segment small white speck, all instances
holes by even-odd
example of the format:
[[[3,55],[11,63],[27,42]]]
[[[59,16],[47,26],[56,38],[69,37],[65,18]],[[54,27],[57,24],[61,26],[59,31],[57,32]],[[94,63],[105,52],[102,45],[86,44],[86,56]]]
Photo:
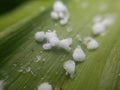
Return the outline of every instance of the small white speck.
[[[50,50],[52,47],[50,43],[46,43],[44,44],[43,45],[43,49],[46,50]]]
[[[23,69],[19,69],[18,72],[23,72]]]
[[[30,71],[33,76],[35,76],[35,75],[32,70]]]
[[[77,33],[76,38],[77,40],[82,41],[82,39],[80,35],[78,34]]]
[[[27,67],[25,70],[27,71],[25,72],[30,72],[31,71],[31,67]]]
[[[69,27],[67,28],[67,32],[72,32],[73,29]]]
[[[14,67],[18,66],[16,65],[18,64],[13,64]]]
[[[39,62],[42,58],[39,54],[38,56],[37,54],[35,62]]]
[[[88,2],[82,2],[81,7],[84,8],[88,8],[89,4]]]

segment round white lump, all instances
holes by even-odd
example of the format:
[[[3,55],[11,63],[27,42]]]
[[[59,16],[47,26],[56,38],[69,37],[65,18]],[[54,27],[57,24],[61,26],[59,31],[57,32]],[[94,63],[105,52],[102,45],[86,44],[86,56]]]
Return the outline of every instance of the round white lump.
[[[98,22],[94,24],[92,30],[93,30],[93,34],[97,35],[103,33],[106,29],[105,25],[103,23],[99,22]]]
[[[53,6],[53,10],[56,12],[62,12],[66,10],[66,9],[65,5],[60,1],[59,0],[55,1],[55,2]]]
[[[58,13],[53,11],[52,10],[51,15],[52,19],[56,19],[55,20],[59,19]]]
[[[99,46],[98,42],[94,39],[91,37],[86,37],[84,41],[84,42],[87,47],[87,49],[92,50],[97,49]]]
[[[47,82],[42,83],[39,87],[38,85],[38,90],[53,90],[51,85]]]
[[[85,60],[86,56],[84,52],[80,46],[78,46],[74,51],[72,57],[73,55],[73,59],[76,61],[80,61],[80,62]]]
[[[36,32],[35,35],[35,40],[39,42],[42,42],[45,38],[45,34],[42,30],[41,32]]]
[[[70,74],[71,79],[72,78],[75,72],[75,62],[73,60],[69,60],[64,63],[63,68],[66,70],[66,74]]]

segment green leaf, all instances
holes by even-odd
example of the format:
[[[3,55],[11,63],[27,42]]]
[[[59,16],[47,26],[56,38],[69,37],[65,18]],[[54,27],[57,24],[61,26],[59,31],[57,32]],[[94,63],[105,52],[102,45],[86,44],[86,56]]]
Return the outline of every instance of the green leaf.
[[[53,86],[54,90],[120,90],[120,35],[119,37],[120,29],[120,25],[119,27],[120,19],[120,10],[119,12],[120,6],[120,1],[118,0],[89,0],[83,1],[85,0],[77,0],[63,1],[67,6],[70,13],[70,20],[68,24],[64,26],[59,25],[59,23],[52,20],[50,14],[52,7],[53,0],[47,1],[48,0],[42,1],[37,0],[33,1],[29,1],[25,3],[27,4],[21,6],[13,11],[8,13],[4,16],[0,16],[1,19],[0,24],[0,80],[4,80],[5,86],[5,90],[36,90],[39,85],[44,82],[49,82]],[[63,38],[72,37],[73,39],[72,51],[68,52],[60,49],[54,48],[49,51],[44,51],[41,44],[36,43],[34,39],[34,34],[38,31],[46,31],[49,29],[57,31],[58,37]],[[74,49],[75,49],[77,45],[81,45],[85,52],[87,57],[83,63],[76,63],[76,69],[75,78],[70,80],[70,77],[65,75],[65,70],[64,72],[63,66],[64,62],[72,58],[72,53]],[[93,24],[92,21],[95,16],[99,15],[103,16],[107,14],[114,14],[116,17],[114,24],[107,28],[107,34],[103,36],[96,36],[92,35],[91,29]],[[83,38],[87,36],[91,36],[95,38],[99,42],[100,46],[97,50],[93,51],[87,50],[85,46],[75,38],[79,33]],[[39,4],[44,6],[46,9],[43,11],[39,11]],[[101,5],[106,5],[109,7],[105,10],[100,9]],[[86,2],[88,3],[88,7],[85,8],[80,5]],[[72,32],[67,32],[66,28],[73,28]],[[37,56],[41,56],[41,60],[37,62]],[[26,9],[23,7],[29,7]]]

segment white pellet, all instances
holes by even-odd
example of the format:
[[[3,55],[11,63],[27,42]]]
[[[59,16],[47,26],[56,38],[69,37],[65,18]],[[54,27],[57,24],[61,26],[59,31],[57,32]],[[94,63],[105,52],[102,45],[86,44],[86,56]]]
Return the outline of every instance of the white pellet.
[[[99,46],[98,42],[94,39],[90,37],[86,37],[88,38],[85,38],[84,42],[87,47],[87,49],[92,50],[97,49]]]
[[[60,22],[61,25],[64,25],[68,23],[68,19],[64,18],[66,19],[61,19]]]
[[[39,42],[42,42],[43,41],[45,37],[45,33],[42,31],[40,32],[36,32],[35,35],[35,40]]]
[[[25,70],[26,72],[30,72],[31,71],[31,67],[26,67]]]
[[[51,17],[56,20],[60,20],[60,24],[63,25],[67,24],[69,19],[69,15],[70,16],[66,6],[61,2],[63,1],[58,0],[54,2],[56,3],[53,4],[53,11],[51,13]]]
[[[68,38],[66,39],[60,40],[59,44],[59,48],[60,47],[68,51],[72,50],[71,49],[70,45],[72,44],[72,38]]]
[[[86,56],[84,52],[80,46],[76,46],[78,47],[73,51],[73,55],[72,55],[74,60],[76,61],[80,61],[80,62],[85,60]]]
[[[66,11],[67,8],[66,7],[60,0],[59,0],[55,1],[55,2],[53,6],[53,11],[57,12],[61,12]]]
[[[106,29],[106,28],[103,23],[99,22],[100,23],[95,23],[93,26],[92,31],[93,29],[93,34],[97,35],[103,33]]]
[[[75,62],[73,60],[69,60],[65,62],[63,66],[63,67],[66,71],[66,74],[69,74],[72,79],[75,72]]]
[[[38,56],[37,54],[35,62],[39,62],[42,58],[39,54]]]
[[[55,20],[59,19],[58,13],[57,13],[53,11],[52,10],[51,15],[52,19],[56,19]]]
[[[49,43],[50,43],[52,47],[55,46],[57,46],[58,45],[60,40],[56,37],[52,37],[54,38],[49,39]]]
[[[46,43],[44,44],[43,45],[43,49],[46,50],[50,50],[52,47],[50,43]]]
[[[47,82],[42,83],[39,87],[38,85],[38,90],[53,90],[51,85]]]

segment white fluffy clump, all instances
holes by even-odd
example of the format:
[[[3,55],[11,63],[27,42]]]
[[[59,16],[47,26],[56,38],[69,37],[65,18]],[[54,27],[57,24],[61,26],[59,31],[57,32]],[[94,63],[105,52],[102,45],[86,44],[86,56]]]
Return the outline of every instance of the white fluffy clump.
[[[45,38],[45,34],[42,30],[41,32],[36,32],[35,35],[35,40],[39,42],[42,42]]]
[[[57,46],[59,42],[59,40],[57,36],[56,31],[52,31],[48,30],[50,31],[46,32],[45,37],[47,40],[47,41],[51,46],[52,47]]]
[[[69,74],[71,78],[73,78],[75,71],[75,62],[73,60],[69,60],[64,63],[63,67],[66,71],[66,75],[68,75]]]
[[[53,12],[52,10],[51,15],[52,19],[56,20],[60,20],[60,24],[63,25],[67,24],[69,19],[69,13],[66,6],[61,2],[63,1],[58,0],[54,2],[56,3],[53,4]]]
[[[85,38],[84,42],[87,47],[87,49],[92,50],[97,49],[99,46],[98,42],[94,39],[92,37],[88,37],[86,38]]]
[[[42,32],[37,32],[35,35],[35,40],[40,41],[38,42],[42,42],[45,38],[47,42],[44,44],[42,45],[44,46],[42,46],[44,50],[49,50],[53,47],[57,47],[56,46],[64,49],[68,51],[71,50],[70,44],[71,46],[72,42],[72,38],[68,38],[60,40],[59,39],[56,33],[56,31],[54,31],[48,30],[45,34],[42,30]]]
[[[68,51],[72,50],[71,49],[70,45],[72,44],[72,38],[66,38],[68,39],[64,39],[59,42],[59,47],[60,47]]]
[[[77,47],[74,51],[72,55],[74,60],[80,62],[84,61],[86,57],[85,53],[84,52],[80,46],[77,46]]]
[[[39,87],[38,85],[38,90],[53,90],[51,85],[47,82],[42,83]]]
[[[106,29],[105,25],[103,23],[99,22],[98,22],[94,24],[92,29],[94,34],[97,35],[103,33]]]
[[[106,29],[109,25],[112,25],[114,20],[113,17],[109,16],[108,16],[105,18],[103,20],[101,16],[96,16],[93,21],[94,21],[94,24],[92,28],[93,34],[97,35],[100,34],[104,33]]]

